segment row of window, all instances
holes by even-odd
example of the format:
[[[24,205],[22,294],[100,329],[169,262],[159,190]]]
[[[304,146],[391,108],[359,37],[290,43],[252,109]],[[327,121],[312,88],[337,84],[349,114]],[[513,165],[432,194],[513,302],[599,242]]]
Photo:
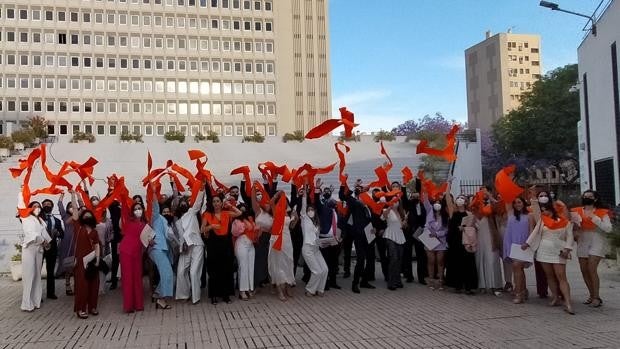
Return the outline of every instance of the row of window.
[[[249,10],[260,11],[264,9],[266,11],[272,11],[272,2],[256,0],[252,1],[248,0],[186,0],[105,0],[94,0],[94,2],[105,3],[130,4],[137,5],[142,4],[147,5],[151,4],[158,5],[162,5],[180,7],[188,6],[192,7],[196,6],[206,8],[210,2],[211,8],[215,8],[243,10]],[[16,18],[16,12],[14,7],[7,5],[5,8],[6,17],[14,19]],[[19,19],[28,19],[28,9],[19,8]],[[93,0],[82,0],[82,2],[87,2]],[[36,16],[33,9],[33,14],[32,16],[36,18]],[[2,14],[2,10],[0,7],[0,18]],[[244,7],[240,7],[242,3]],[[27,11],[24,13],[21,11]]]
[[[165,125],[161,124],[136,124],[108,123],[109,124],[74,123],[70,124],[62,123],[48,125],[48,135],[71,135],[79,132],[83,132],[100,136],[117,136],[123,133],[130,133],[139,134],[147,136],[164,136],[165,132],[170,131],[179,131],[187,137],[189,136],[193,137],[199,134],[205,135],[212,131],[221,136],[244,136],[244,130],[246,135],[253,135],[255,131],[268,136],[276,136],[276,125],[272,124],[265,125],[257,124],[216,124],[186,125],[169,123]],[[0,135],[2,130],[0,123]]]
[[[149,35],[136,36],[129,36],[110,34],[106,35],[100,34],[73,34],[46,32],[44,38],[46,44],[66,44],[88,46],[93,45],[93,37],[95,46],[119,47],[167,49],[179,49],[193,51],[201,50],[202,51],[222,51],[227,52],[231,51],[238,52],[273,53],[273,41],[247,40],[246,41],[215,38],[213,39],[204,38],[168,37],[153,37]],[[30,38],[32,43],[41,43],[42,38],[40,32],[27,33],[28,32],[18,32],[6,31],[4,36],[7,42],[15,42],[19,37],[19,42],[24,44],[29,42]],[[2,32],[0,32],[0,42],[2,39]]]
[[[249,18],[235,18],[215,16],[208,18],[202,15],[201,18],[180,16],[165,16],[161,14],[154,13],[144,14],[105,12],[95,12],[94,16],[89,12],[69,12],[69,21],[84,24],[90,23],[110,25],[130,25],[139,27],[143,30],[152,27],[184,28],[193,29],[225,30],[246,31],[269,32],[273,31],[273,24],[271,20],[263,20],[256,18],[253,20]],[[44,11],[45,21],[53,21],[56,13],[56,22],[67,22],[67,17],[64,11],[55,12],[50,10]],[[36,12],[38,21],[42,18],[38,10],[33,10],[33,19]]]
[[[223,59],[206,59],[202,60],[166,59],[162,57],[148,58],[141,59],[137,58],[118,58],[117,56],[99,57],[81,56],[47,55],[43,56],[37,53],[25,55],[6,54],[6,58],[4,61],[7,66],[18,65],[17,59],[20,66],[42,67],[44,59],[46,68],[64,68],[69,67],[80,68],[78,67],[86,68],[129,69],[180,71],[190,71],[236,73],[252,73],[261,74],[265,73],[270,74],[274,73],[274,63],[261,61],[234,61]],[[3,63],[2,54],[0,54],[0,67]]]
[[[86,78],[46,77],[21,77],[9,76],[4,79],[0,78],[0,89],[5,85],[8,90],[17,88],[24,89],[49,89],[53,91],[61,90],[88,91],[92,90],[114,92],[118,91],[125,92],[142,92],[169,93],[205,95],[216,94],[255,95],[275,95],[275,82],[242,82],[198,81],[154,80],[127,80],[112,78],[96,78],[92,79]]]
[[[275,103],[265,103],[213,102],[146,102],[142,103],[110,101],[105,102],[101,101],[94,102],[90,101],[81,102],[77,101],[53,100],[37,101],[17,100],[5,100],[6,112],[38,112],[107,113],[111,114],[118,113],[125,114],[132,113],[138,116],[147,115],[191,115],[204,116],[211,115],[218,116],[222,115],[229,116],[234,115],[245,116],[274,116],[276,111]],[[0,113],[3,109],[3,103],[0,99]]]

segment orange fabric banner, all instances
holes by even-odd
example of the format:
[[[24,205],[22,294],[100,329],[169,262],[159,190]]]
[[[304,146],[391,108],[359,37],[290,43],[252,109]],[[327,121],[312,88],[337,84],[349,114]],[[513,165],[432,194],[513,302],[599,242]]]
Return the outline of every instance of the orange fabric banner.
[[[413,173],[409,167],[407,166],[405,166],[401,171],[401,172],[403,175],[403,183],[401,184],[405,185],[411,181],[414,177]]]
[[[432,156],[443,157],[447,162],[452,162],[456,160],[455,148],[456,142],[456,135],[459,129],[459,125],[454,125],[451,130],[446,136],[446,146],[442,149],[436,149],[430,147],[427,140],[421,140],[416,149],[416,154],[424,153]]]
[[[274,249],[281,252],[283,240],[283,231],[285,222],[287,202],[286,198],[283,194],[278,200],[275,206],[275,211],[273,214],[273,218],[272,235],[278,236],[272,247]]]
[[[561,229],[565,227],[569,224],[569,220],[561,216],[556,220],[555,220],[551,217],[546,215],[542,215],[541,217],[544,225],[545,226],[551,230]]]
[[[243,175],[245,187],[244,189],[246,193],[246,195],[250,196],[251,194],[251,187],[252,185],[250,175],[250,170],[249,166],[245,165],[232,170],[230,173],[230,175],[244,174]]]
[[[341,125],[344,126],[344,133],[346,138],[351,138],[353,134],[352,131],[354,127],[359,125],[354,123],[354,113],[348,111],[346,107],[339,108],[341,119],[329,119],[320,124],[309,131],[305,136],[306,139],[312,139],[319,138],[331,132]]]
[[[350,151],[350,147],[348,146],[343,142],[339,142],[334,144],[334,146],[339,158],[339,180],[341,184],[346,186],[347,178],[344,174],[344,170],[346,166],[346,160],[345,153],[347,153]],[[344,150],[339,149],[342,147]]]
[[[388,163],[383,166],[387,174],[392,168],[393,166],[393,163],[389,155],[385,149],[382,140],[380,143],[380,153],[386,157],[388,161]]]
[[[497,191],[501,196],[502,200],[507,203],[512,203],[517,197],[523,193],[524,189],[515,184],[510,175],[514,173],[516,166],[512,165],[503,168],[496,174],[495,179],[495,187]]]

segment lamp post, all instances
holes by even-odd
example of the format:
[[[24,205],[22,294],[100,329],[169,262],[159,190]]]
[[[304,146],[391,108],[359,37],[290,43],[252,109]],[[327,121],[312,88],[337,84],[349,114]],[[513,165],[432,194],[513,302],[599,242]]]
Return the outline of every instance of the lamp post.
[[[542,0],[544,1],[540,1],[539,5],[542,7],[548,8],[554,11],[557,11],[571,14],[589,19],[592,23],[591,29],[593,36],[596,36],[597,34],[595,19],[592,15],[588,15],[571,11],[563,9],[561,9],[557,3],[546,1]]]

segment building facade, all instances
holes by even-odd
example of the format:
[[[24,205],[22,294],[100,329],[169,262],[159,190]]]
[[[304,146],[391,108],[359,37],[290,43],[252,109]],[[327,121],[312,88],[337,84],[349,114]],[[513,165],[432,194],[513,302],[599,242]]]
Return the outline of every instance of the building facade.
[[[79,131],[113,139],[125,132],[143,134],[145,138],[162,136],[169,130],[181,131],[189,137],[214,131],[223,136],[244,136],[258,132],[269,137],[297,130],[305,131],[329,117],[331,105],[327,0],[54,0],[8,0],[0,2],[0,117],[1,133],[8,134],[33,115],[41,115],[49,121],[49,133],[64,139]]]
[[[597,30],[596,36],[589,33],[578,48],[579,88],[580,92],[581,118],[579,125],[579,139],[581,179],[582,190],[591,189],[597,190],[605,202],[612,205],[620,204],[620,172],[619,168],[620,154],[620,80],[619,76],[620,34],[620,2],[616,0],[610,2],[608,6],[596,22]]]
[[[485,40],[465,50],[466,70],[466,80],[468,111],[468,126],[473,129],[478,128],[485,132],[490,130],[493,123],[511,110],[519,106],[522,94],[530,90],[533,84],[541,78],[541,71],[540,37],[536,35],[501,33],[492,36],[488,31]]]

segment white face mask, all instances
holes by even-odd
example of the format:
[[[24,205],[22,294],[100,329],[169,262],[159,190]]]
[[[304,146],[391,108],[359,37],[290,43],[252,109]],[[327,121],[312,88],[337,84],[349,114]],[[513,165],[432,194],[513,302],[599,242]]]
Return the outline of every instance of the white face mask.
[[[549,198],[545,196],[543,196],[538,198],[538,202],[542,204],[547,204],[549,202]]]
[[[313,211],[307,211],[307,214],[309,218],[313,219],[315,216],[315,212]]]
[[[433,209],[436,211],[440,211],[442,207],[443,206],[439,203],[435,203],[434,205],[433,203]]]
[[[465,204],[465,200],[462,198],[457,198],[455,201],[456,205],[459,206],[464,206]]]
[[[35,208],[33,209],[33,213],[35,216],[39,216],[41,211],[41,209],[39,208]]]
[[[141,210],[136,210],[135,209],[134,214],[136,218],[141,218],[143,214],[143,211]]]
[[[260,202],[262,199],[262,195],[256,195],[256,200]]]

